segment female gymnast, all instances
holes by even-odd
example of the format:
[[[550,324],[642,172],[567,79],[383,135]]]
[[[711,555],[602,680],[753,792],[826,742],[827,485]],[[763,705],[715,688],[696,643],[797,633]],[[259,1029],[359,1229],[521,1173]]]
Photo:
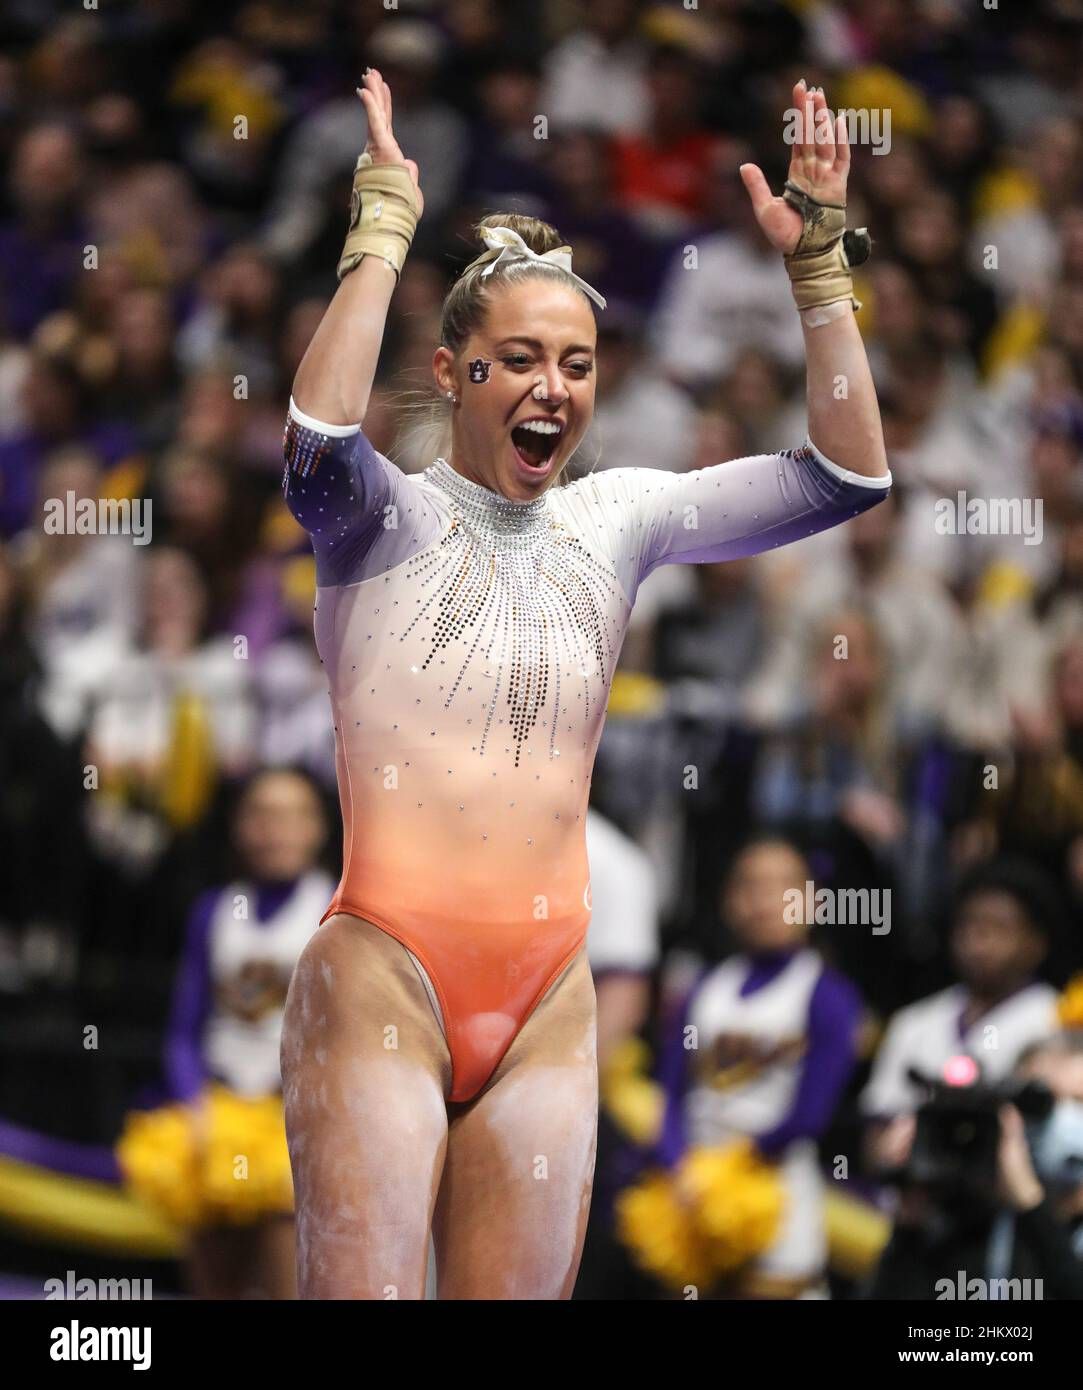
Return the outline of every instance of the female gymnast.
[[[593,1178],[596,1117],[595,998],[583,943],[592,905],[584,833],[590,777],[614,668],[639,582],[661,563],[716,561],[753,554],[837,524],[882,500],[890,484],[875,393],[855,318],[849,262],[862,234],[843,233],[848,151],[843,120],[833,124],[822,92],[794,88],[810,139],[794,147],[785,196],[774,198],[757,166],[740,170],[762,229],[785,259],[807,340],[809,439],[799,448],[679,474],[618,467],[557,487],[592,418],[598,293],[571,272],[571,253],[550,225],[520,216],[487,216],[478,227],[485,249],[448,292],[433,377],[452,414],[450,456],[409,477],[376,452],[362,432],[390,299],[423,206],[416,163],[404,159],[392,132],[391,92],[374,69],[360,90],[370,135],[355,172],[350,222],[336,292],[295,376],[285,438],[287,503],[311,535],[317,560],[316,642],[329,679],[344,829],[342,882],[292,977],[282,1038],[284,1101],[297,1204],[298,1290],[306,1298],[423,1298],[431,1230],[440,1298],[555,1299],[570,1297],[578,1267]]]

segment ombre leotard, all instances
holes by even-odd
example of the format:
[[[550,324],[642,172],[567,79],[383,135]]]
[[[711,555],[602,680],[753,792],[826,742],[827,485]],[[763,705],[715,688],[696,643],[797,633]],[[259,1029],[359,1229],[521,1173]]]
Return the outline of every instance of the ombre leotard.
[[[467,480],[441,458],[420,475],[405,475],[375,450],[357,426],[332,426],[312,419],[291,404],[284,438],[286,502],[312,537],[317,566],[316,643],[329,680],[344,835],[344,874],[323,920],[339,911],[362,917],[398,939],[420,963],[436,994],[452,1062],[452,1101],[470,1100],[484,1086],[528,1015],[584,942],[591,906],[585,828],[589,784],[611,681],[639,582],[660,563],[717,561],[751,555],[837,524],[882,500],[891,478],[866,479],[829,462],[811,445],[680,474],[628,467],[607,470],[518,503]]]

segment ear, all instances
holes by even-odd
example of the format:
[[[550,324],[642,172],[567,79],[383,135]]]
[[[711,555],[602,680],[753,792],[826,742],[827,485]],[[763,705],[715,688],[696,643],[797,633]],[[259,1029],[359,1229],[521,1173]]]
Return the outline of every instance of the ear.
[[[455,358],[448,348],[441,346],[435,350],[433,362],[433,372],[435,381],[440,394],[444,395],[447,391],[454,391],[458,394],[460,388],[455,369]]]

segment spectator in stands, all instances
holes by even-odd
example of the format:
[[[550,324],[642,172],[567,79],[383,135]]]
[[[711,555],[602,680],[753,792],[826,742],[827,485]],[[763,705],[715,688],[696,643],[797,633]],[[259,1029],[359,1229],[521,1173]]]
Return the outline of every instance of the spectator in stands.
[[[1049,1038],[1056,1029],[1056,990],[1039,978],[1057,922],[1058,905],[1044,877],[1028,865],[1002,860],[976,870],[958,887],[950,931],[950,949],[957,983],[907,1007],[893,1017],[878,1049],[871,1078],[860,1101],[867,1123],[867,1153],[874,1168],[896,1161],[900,1116],[911,1115],[922,1097],[921,1085],[910,1078],[911,1069],[940,1080],[947,1063],[964,1053],[978,1065],[982,1079],[993,1083],[1008,1076],[1027,1046]]]
[[[687,1145],[717,1145],[742,1135],[753,1139],[760,1154],[777,1161],[786,1199],[780,1229],[769,1249],[741,1272],[733,1292],[737,1297],[823,1297],[826,1253],[822,1182],[815,1141],[827,1128],[856,1061],[862,1007],[851,983],[831,969],[809,944],[806,914],[789,910],[791,891],[804,901],[812,867],[791,841],[766,834],[750,839],[732,864],[719,907],[737,953],[703,972],[675,1018],[660,1064],[667,1092],[666,1115],[660,1154],[673,1164]]]
[[[333,881],[318,863],[328,833],[321,796],[306,777],[285,767],[261,772],[246,784],[235,815],[232,836],[239,872],[236,878],[201,895],[191,910],[182,958],[179,963],[165,1048],[165,1068],[172,1097],[189,1105],[200,1139],[210,1141],[214,1110],[208,1107],[207,1086],[216,1082],[235,1095],[250,1099],[281,1095],[279,1045],[286,994],[293,969],[334,889]],[[203,1298],[296,1297],[293,1221],[289,1207],[243,1224],[202,1225],[190,1235],[187,1253],[187,1274],[192,1295]],[[279,1149],[285,1149],[285,1132],[279,1120]]]

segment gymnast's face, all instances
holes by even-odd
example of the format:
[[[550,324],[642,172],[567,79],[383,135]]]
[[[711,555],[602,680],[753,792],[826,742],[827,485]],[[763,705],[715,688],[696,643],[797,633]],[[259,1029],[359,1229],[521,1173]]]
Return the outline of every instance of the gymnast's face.
[[[444,347],[438,348],[433,366],[441,391],[453,390],[459,401],[453,407],[453,443],[449,463],[468,478],[515,501],[529,501],[539,496],[555,482],[580,443],[592,419],[595,398],[596,326],[589,303],[578,290],[549,278],[535,277],[503,287],[493,294],[486,320],[454,356]]]

